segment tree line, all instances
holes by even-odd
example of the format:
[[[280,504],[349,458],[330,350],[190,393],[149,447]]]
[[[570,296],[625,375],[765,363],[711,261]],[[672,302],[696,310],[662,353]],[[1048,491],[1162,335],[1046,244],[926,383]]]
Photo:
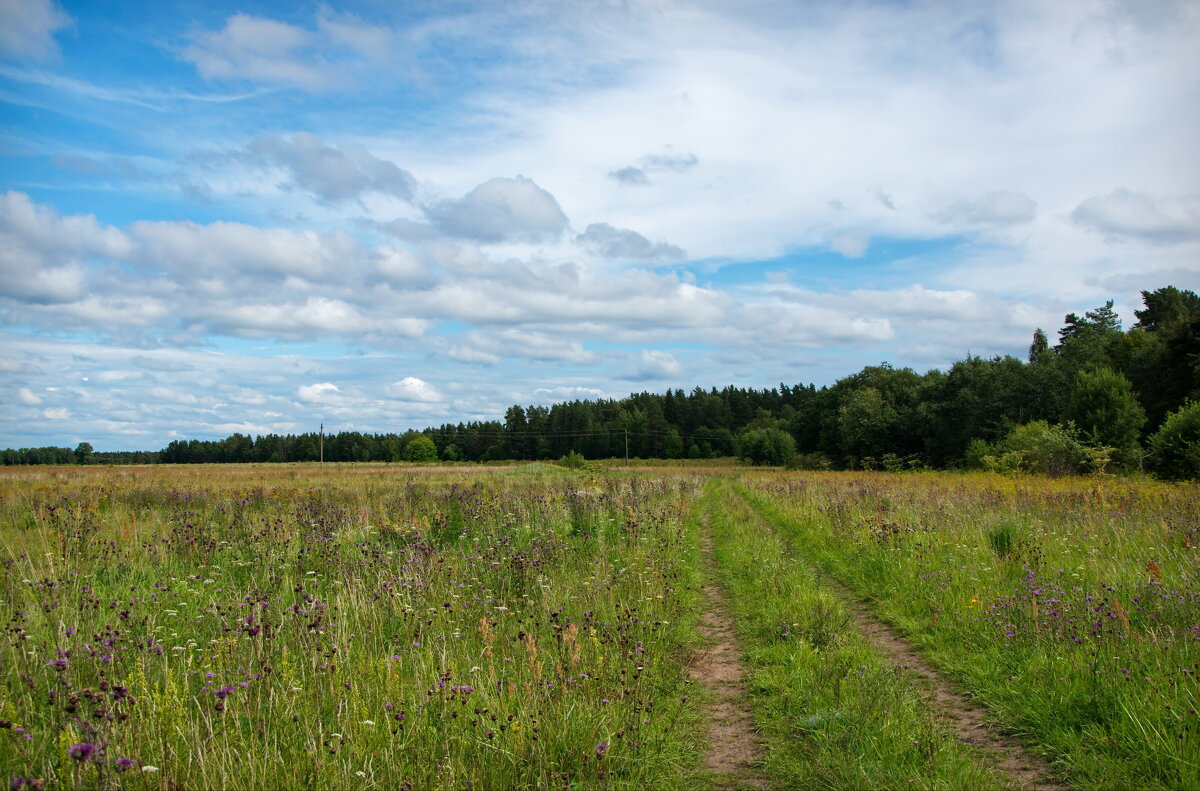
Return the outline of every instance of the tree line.
[[[478,461],[556,459],[571,453],[590,459],[618,457],[692,459],[738,456],[747,461],[804,467],[879,468],[984,466],[1000,470],[1026,469],[1054,473],[1145,466],[1168,477],[1194,477],[1200,470],[1200,296],[1170,286],[1142,293],[1144,305],[1127,331],[1109,301],[1081,316],[1068,313],[1054,343],[1040,327],[1034,332],[1026,358],[968,356],[945,371],[869,366],[826,387],[800,385],[758,389],[733,387],[636,393],[622,399],[578,400],[546,406],[511,406],[501,420],[450,424],[397,434],[334,433],[322,438],[325,461]],[[212,463],[316,461],[322,454],[322,439],[316,432],[296,435],[231,436],[221,440],[174,441],[157,453],[116,454],[49,448],[2,451],[4,463]]]

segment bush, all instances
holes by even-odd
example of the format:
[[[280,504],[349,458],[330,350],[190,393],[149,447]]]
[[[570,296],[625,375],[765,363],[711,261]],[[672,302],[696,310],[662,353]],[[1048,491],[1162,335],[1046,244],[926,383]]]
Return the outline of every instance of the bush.
[[[996,472],[1011,473],[1022,471],[1058,476],[1102,470],[1108,464],[1112,448],[1105,447],[1097,448],[1087,446],[1080,438],[1077,430],[1071,422],[1066,426],[1053,425],[1045,421],[1034,421],[1013,428],[1005,438],[994,447],[994,454],[981,456],[981,461],[986,468]],[[981,452],[984,448],[973,443],[968,449],[968,454]]]
[[[756,428],[745,431],[739,439],[739,459],[757,465],[767,465],[782,466],[788,463],[795,454],[795,440],[786,432],[777,428]]]
[[[572,450],[567,454],[563,456],[559,459],[559,464],[570,469],[582,469],[586,467],[586,461],[585,457],[576,451]]]
[[[1146,464],[1155,475],[1168,480],[1200,479],[1200,402],[1191,401],[1169,414],[1155,434],[1149,439],[1150,453]]]
[[[827,470],[831,469],[832,465],[830,461],[823,453],[817,452],[811,452],[794,455],[787,463],[787,469],[792,470]]]

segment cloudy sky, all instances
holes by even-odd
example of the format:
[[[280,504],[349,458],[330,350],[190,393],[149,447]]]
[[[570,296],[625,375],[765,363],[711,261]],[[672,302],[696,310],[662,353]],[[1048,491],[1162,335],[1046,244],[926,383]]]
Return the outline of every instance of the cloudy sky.
[[[1057,330],[1064,314],[1113,300],[1128,325],[1142,289],[1200,286],[1200,2],[1162,1],[823,2],[811,1],[284,2],[0,0],[0,448],[90,441],[99,449],[158,449],[172,439],[327,429],[390,431],[502,415],[506,406],[714,385],[826,384],[882,360],[924,371],[970,355],[1023,354],[1035,327]]]

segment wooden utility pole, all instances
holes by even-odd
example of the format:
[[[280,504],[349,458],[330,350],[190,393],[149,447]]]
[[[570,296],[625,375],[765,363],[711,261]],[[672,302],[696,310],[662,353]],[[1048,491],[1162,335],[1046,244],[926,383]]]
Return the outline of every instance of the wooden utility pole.
[[[625,446],[625,459],[628,463],[629,457],[628,432],[626,427],[624,430]]]
[[[320,425],[319,444],[319,455],[320,463],[323,464],[323,421]]]

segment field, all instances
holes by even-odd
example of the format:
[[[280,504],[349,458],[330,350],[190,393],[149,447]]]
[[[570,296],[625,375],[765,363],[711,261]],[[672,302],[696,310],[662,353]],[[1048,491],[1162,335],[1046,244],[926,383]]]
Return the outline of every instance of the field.
[[[1200,585],[1200,487],[1104,477],[1052,479],[987,475],[763,472],[731,467],[615,467],[577,471],[534,464],[504,468],[360,465],[8,468],[0,479],[0,763],[13,788],[828,788],[1200,788]]]

